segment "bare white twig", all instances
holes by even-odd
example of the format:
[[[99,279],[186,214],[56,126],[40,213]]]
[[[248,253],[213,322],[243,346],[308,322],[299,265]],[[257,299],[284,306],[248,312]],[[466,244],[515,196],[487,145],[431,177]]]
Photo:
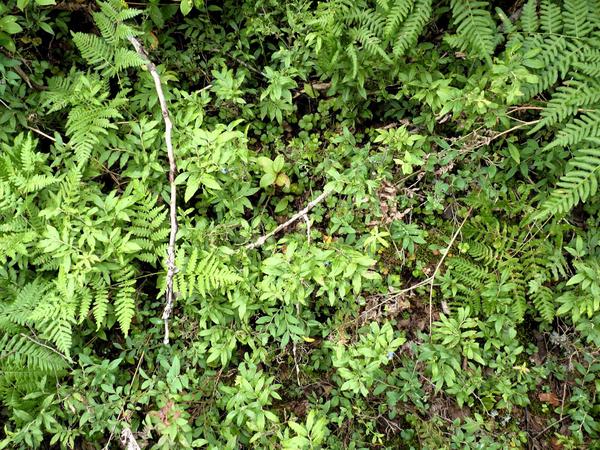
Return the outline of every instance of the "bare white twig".
[[[169,319],[172,312],[174,299],[173,284],[173,278],[177,270],[175,263],[175,255],[176,249],[175,245],[178,226],[176,212],[176,191],[175,178],[177,170],[172,142],[172,125],[165,97],[163,92],[161,80],[155,65],[149,58],[141,43],[134,37],[130,35],[129,40],[137,52],[145,62],[148,69],[155,83],[155,88],[159,101],[165,126],[165,140],[169,163],[168,177],[170,186],[170,233],[167,251],[166,300],[166,304],[162,316],[164,323],[165,330],[164,341],[165,346],[169,344]]]
[[[429,309],[429,325],[430,331],[432,326],[433,292],[433,288],[435,281],[435,279],[444,261],[472,211],[472,207],[468,211],[459,227],[453,235],[448,245],[444,250],[441,258],[437,264],[432,275],[425,279],[413,285],[395,292],[384,300],[363,312],[362,315],[368,314],[370,312],[377,309],[386,304],[418,288],[428,285],[430,286]]]
[[[264,235],[259,238],[254,242],[246,246],[247,249],[253,249],[263,245],[266,240],[276,234],[283,229],[287,227],[299,219],[306,216],[309,211],[322,201],[329,196],[333,192],[330,190],[324,190],[319,196],[309,203],[308,203],[306,207],[297,213],[284,223],[280,225],[270,232]]]
[[[141,449],[136,440],[130,428],[125,426],[122,431],[120,436],[121,442],[122,447],[126,450],[141,450]]]
[[[56,139],[49,135],[34,127],[26,126],[28,129],[52,141],[52,142],[56,142]]]
[[[433,273],[430,278],[429,306],[429,333],[431,337],[432,325],[433,301],[433,292],[434,282],[442,264],[450,251],[455,241],[471,213],[473,208],[470,208],[467,212],[463,220],[453,235],[448,245],[444,250],[441,258],[438,262],[435,268]]]
[[[56,349],[41,342],[23,333],[20,333],[20,336],[29,340],[37,345],[45,348],[60,356],[68,362],[71,363],[73,362],[71,358],[62,353]]]
[[[379,308],[384,305],[398,298],[411,291],[429,284],[432,280],[431,276],[415,284],[404,289],[394,292],[389,296],[382,301],[370,308],[361,313],[361,315],[368,315],[368,313]]]
[[[117,423],[115,423],[106,443],[102,450],[108,450],[116,428],[118,423],[123,416],[124,410],[127,404],[127,402],[132,391],[132,387],[135,381],[142,362],[145,354],[145,350],[143,350],[141,355],[139,359],[129,387],[129,393],[126,397],[122,399],[122,405],[119,414],[117,418]],[[121,440],[123,443],[123,433],[127,434],[124,428],[121,434]],[[131,433],[130,429],[125,425],[130,434]],[[147,344],[149,340],[147,337],[145,344]]]
[[[304,220],[306,224],[307,243],[310,244],[311,225],[309,217],[305,214],[303,217]]]

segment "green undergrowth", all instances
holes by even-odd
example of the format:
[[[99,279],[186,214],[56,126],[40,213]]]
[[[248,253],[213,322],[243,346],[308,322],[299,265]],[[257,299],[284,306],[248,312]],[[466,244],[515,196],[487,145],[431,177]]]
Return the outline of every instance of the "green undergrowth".
[[[600,3],[596,0],[467,1],[463,0],[202,1],[160,2],[9,0],[0,9],[0,448],[118,448],[125,429],[141,448],[422,449],[598,448],[600,429],[600,212]],[[177,223],[173,310],[170,317],[170,344],[163,344],[170,200],[165,125],[153,77],[129,38],[139,39],[159,74],[173,128]],[[268,234],[309,205],[310,210],[272,235]]]

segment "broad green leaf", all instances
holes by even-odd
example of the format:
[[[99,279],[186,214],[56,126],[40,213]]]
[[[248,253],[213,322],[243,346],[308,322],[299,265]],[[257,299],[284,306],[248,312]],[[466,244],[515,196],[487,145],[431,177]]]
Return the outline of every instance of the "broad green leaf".
[[[17,23],[18,17],[9,15],[4,17],[0,18],[0,31],[4,31],[5,33],[12,34],[17,34],[23,30],[21,26]]]

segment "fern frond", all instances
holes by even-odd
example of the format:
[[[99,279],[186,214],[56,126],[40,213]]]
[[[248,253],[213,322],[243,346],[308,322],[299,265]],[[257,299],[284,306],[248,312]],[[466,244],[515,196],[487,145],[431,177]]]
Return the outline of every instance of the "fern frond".
[[[179,293],[184,298],[188,298],[196,293],[203,297],[215,291],[222,290],[234,285],[242,279],[228,267],[224,264],[213,254],[206,253],[202,254],[196,247],[191,252],[190,256],[186,259],[183,251],[179,251],[177,268],[181,268],[174,280],[174,290]]]
[[[356,48],[353,44],[351,44],[346,48],[346,52],[350,58],[352,65],[352,78],[354,79],[357,77],[359,64],[358,63],[358,56]]]
[[[550,215],[567,213],[576,205],[580,202],[585,202],[598,191],[598,179],[600,176],[600,140],[593,141],[598,145],[595,149],[585,149],[577,151],[576,156],[569,161],[567,173],[561,177],[556,189],[551,193],[549,198],[540,206],[539,211],[535,217],[540,218]]]
[[[497,261],[497,251],[490,246],[484,243],[471,241],[468,243],[469,247],[468,254],[476,260],[483,262],[487,267],[493,266]]]
[[[589,138],[600,138],[600,111],[583,113],[582,115],[565,125],[565,127],[558,132],[555,140],[548,144],[545,148],[545,151],[557,146],[573,146],[580,143]]]
[[[544,321],[551,323],[555,316],[554,297],[552,290],[545,286],[536,284],[534,281],[530,285],[529,293],[536,310]]]
[[[33,339],[29,339],[25,334],[20,334],[12,336],[6,334],[0,337],[0,362],[2,366],[2,370],[0,373],[0,380],[6,377],[10,377],[12,372],[16,372],[21,368],[32,371],[37,370],[46,373],[59,371],[68,367],[68,363],[65,359],[55,352],[37,342]]]
[[[589,35],[593,28],[593,22],[589,20],[590,13],[587,0],[564,0],[564,7],[563,15],[564,25],[564,33],[569,36],[579,39],[583,38]]]
[[[77,323],[80,324],[86,319],[89,313],[92,303],[92,292],[88,287],[84,287],[79,290],[78,294],[79,300],[79,318]]]
[[[376,0],[376,5],[382,10],[387,12],[388,11],[390,7],[388,1],[386,0]]]
[[[562,20],[562,13],[560,7],[550,0],[542,0],[540,6],[540,25],[543,32],[551,34],[558,34],[562,32],[563,25]]]
[[[73,303],[64,298],[60,298],[55,295],[51,295],[38,304],[30,314],[29,318],[36,327],[41,332],[40,336],[45,339],[53,343],[59,351],[68,356],[72,345],[72,325],[75,321],[75,313]]]
[[[412,12],[402,24],[399,29],[393,43],[393,54],[398,57],[404,54],[417,43],[420,34],[431,17],[432,11],[432,0],[416,0]]]
[[[394,36],[395,32],[397,31],[401,24],[407,17],[413,7],[414,0],[395,0],[392,7],[390,8],[385,20],[386,20],[384,31],[385,38],[389,39]]]
[[[580,108],[594,105],[600,102],[600,81],[583,76],[574,74],[574,79],[567,81],[557,89],[541,114],[542,119],[529,133],[534,133],[542,128],[550,126],[562,121],[566,118],[576,114]]]
[[[111,69],[113,62],[113,56],[114,50],[105,40],[95,35],[77,32],[78,33],[73,33],[73,40],[79,50],[84,58],[88,63],[100,70],[107,69]]]
[[[97,329],[98,331],[103,324],[108,311],[109,297],[109,292],[107,287],[102,281],[98,281],[94,288],[95,291],[94,298],[93,315],[96,322]]]
[[[154,264],[156,263],[160,255],[165,254],[159,250],[163,245],[168,235],[170,230],[167,224],[167,212],[164,205],[157,205],[158,199],[158,195],[153,195],[144,191],[140,193],[140,199],[134,206],[135,215],[132,220],[129,230],[134,238],[132,241],[139,245],[144,251],[136,255],[137,259]]]
[[[573,66],[581,73],[585,74],[591,77],[596,77],[600,76],[600,48],[585,47],[582,49],[580,49],[580,58],[573,62]],[[600,29],[600,22],[598,26]]]
[[[526,4],[523,6],[520,21],[521,19],[522,29],[527,33],[534,33],[538,31],[539,25],[538,17],[537,12],[537,0],[528,0]]]
[[[365,27],[360,27],[362,28],[350,30],[350,35],[353,40],[361,44],[362,48],[367,51],[368,54],[373,57],[382,57],[386,62],[390,63],[391,61],[382,46],[382,42],[372,31]]]
[[[471,52],[478,56],[491,61],[491,57],[496,45],[496,25],[491,15],[487,9],[489,3],[481,1],[459,0],[452,0],[451,5],[454,23],[457,27],[457,35],[446,37],[449,44],[463,51]]]
[[[121,71],[133,67],[142,67],[145,63],[138,53],[129,49],[119,48],[115,50],[114,57],[114,63],[115,71]]]
[[[115,297],[115,314],[121,330],[126,337],[129,331],[132,319],[135,313],[135,301],[134,297],[135,293],[135,283],[134,272],[131,267],[126,267],[115,273],[115,280],[117,284],[117,291]]]
[[[454,277],[467,286],[473,288],[477,288],[492,280],[491,274],[484,268],[473,263],[466,259],[459,257],[449,258],[448,264],[449,270]]]
[[[562,36],[558,36],[552,35],[544,37],[535,35],[530,41],[526,42],[526,49],[538,49],[540,53],[536,57],[542,69],[535,73],[538,79],[536,83],[526,84],[523,89],[524,99],[525,101],[544,91],[556,83],[559,78],[564,78],[570,69],[574,56],[567,48],[568,47],[567,40]]]

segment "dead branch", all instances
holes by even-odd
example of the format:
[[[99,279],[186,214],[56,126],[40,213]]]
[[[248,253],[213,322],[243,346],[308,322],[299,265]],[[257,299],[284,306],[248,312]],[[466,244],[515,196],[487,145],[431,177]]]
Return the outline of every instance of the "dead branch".
[[[429,306],[429,329],[430,337],[432,330],[433,294],[434,281],[439,271],[442,264],[449,253],[455,241],[471,213],[473,208],[470,208],[467,212],[463,220],[453,235],[448,245],[444,250],[442,256],[438,262],[435,268],[433,273],[430,278]]]
[[[305,208],[298,212],[287,221],[280,225],[270,232],[264,235],[259,238],[253,243],[247,245],[246,248],[249,249],[253,249],[263,245],[266,240],[276,234],[283,229],[287,227],[299,219],[306,216],[309,211],[322,201],[329,196],[333,192],[330,190],[324,190],[319,196],[309,203],[307,205]]]
[[[141,449],[136,440],[130,428],[125,426],[122,431],[120,436],[121,442],[122,447],[126,450],[141,450]]]
[[[155,88],[159,101],[165,126],[165,140],[169,164],[168,176],[170,187],[170,233],[167,253],[166,298],[166,304],[162,316],[165,328],[164,342],[165,346],[169,344],[169,319],[172,312],[174,299],[173,284],[173,278],[177,270],[175,263],[175,259],[176,247],[175,246],[178,227],[176,211],[176,191],[175,178],[177,170],[172,142],[172,125],[165,97],[163,92],[162,85],[156,66],[149,58],[141,43],[134,37],[130,35],[129,40],[137,52],[145,62],[148,69],[155,83]]]
[[[432,326],[433,292],[433,288],[435,281],[435,279],[445,259],[453,246],[455,241],[471,213],[473,208],[470,208],[467,212],[462,222],[453,235],[448,245],[444,250],[441,257],[436,266],[432,275],[425,279],[413,285],[395,292],[379,303],[363,312],[362,315],[368,314],[370,312],[377,309],[386,304],[418,288],[429,285],[430,289],[429,300],[429,325],[430,331]]]
[[[20,333],[20,336],[32,342],[37,345],[45,348],[58,355],[71,364],[73,361],[71,358],[54,348],[43,343],[23,333]]]

